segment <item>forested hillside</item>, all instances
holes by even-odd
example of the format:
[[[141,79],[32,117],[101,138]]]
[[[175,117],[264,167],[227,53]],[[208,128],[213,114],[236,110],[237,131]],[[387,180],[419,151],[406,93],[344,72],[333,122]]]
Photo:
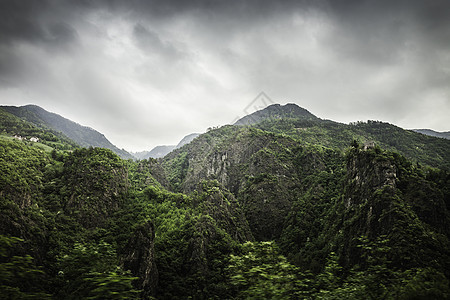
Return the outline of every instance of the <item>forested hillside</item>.
[[[59,132],[38,127],[31,123],[5,111],[4,109],[0,108],[0,129],[1,131],[0,136],[4,139],[16,139],[26,141],[33,143],[31,139],[34,138],[33,141],[45,145],[49,149],[69,150],[77,147],[77,144]]]
[[[65,118],[57,114],[49,112],[38,106],[34,105],[27,105],[19,107],[11,106],[4,106],[0,107],[0,110],[7,112],[36,127],[45,130],[50,130],[72,141],[77,145],[83,147],[100,147],[109,149],[125,159],[135,158],[126,151],[118,148],[109,141],[104,135],[93,129],[76,123]]]
[[[124,160],[106,148],[80,148],[56,133],[36,127],[2,110],[2,137],[0,141],[0,206],[0,294],[7,299],[309,299],[450,299],[450,255],[450,140],[429,137],[388,124],[373,121],[348,125],[319,119],[305,110],[290,105],[287,114],[266,112],[237,126],[225,126],[211,130],[159,160]],[[17,134],[40,137],[41,143],[11,137]]]

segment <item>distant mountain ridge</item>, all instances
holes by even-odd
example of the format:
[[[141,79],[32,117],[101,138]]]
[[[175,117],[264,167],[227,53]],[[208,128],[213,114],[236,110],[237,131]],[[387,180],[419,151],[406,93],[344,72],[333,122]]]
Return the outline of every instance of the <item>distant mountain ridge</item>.
[[[39,106],[33,105],[20,106],[22,107],[10,106],[2,106],[3,110],[12,114],[41,128],[48,128],[60,132],[79,145],[83,147],[98,147],[110,149],[124,159],[134,158],[130,153],[113,145],[103,134],[89,127],[83,126],[57,114],[49,112]]]
[[[321,120],[307,110],[297,105],[292,103],[285,104],[287,105],[274,104],[246,116],[245,116],[234,123],[233,125],[251,125],[256,124],[264,120],[270,119],[293,118],[300,118],[306,120]]]
[[[155,147],[149,151],[145,151],[130,153],[123,149],[120,149],[114,145],[101,133],[92,128],[85,126],[79,124],[55,113],[50,112],[36,105],[31,104],[23,106],[0,106],[6,112],[26,122],[44,130],[50,130],[61,134],[81,147],[96,147],[109,149],[124,159],[138,159],[159,158],[163,157],[175,149],[177,149],[187,144],[200,135],[200,133],[193,133],[186,136],[176,145],[160,145]]]
[[[429,129],[413,129],[412,131],[426,135],[436,137],[447,139],[450,139],[450,131],[444,132],[439,132]]]
[[[42,108],[36,105],[26,105],[21,107],[11,106],[0,106],[4,111],[26,122],[28,122],[44,130],[51,130],[57,134],[61,134],[82,147],[98,147],[110,149],[124,159],[137,159],[162,158],[172,151],[178,149],[191,142],[196,138],[202,134],[198,133],[193,133],[186,136],[176,145],[159,145],[149,151],[130,153],[113,145],[103,134],[89,127],[81,125],[55,113],[49,112]],[[255,125],[267,130],[266,126],[272,122],[287,120],[296,120],[295,130],[307,130],[306,128],[318,122],[326,127],[345,126],[335,122],[319,118],[305,109],[293,103],[289,103],[284,105],[276,104],[270,105],[263,109],[243,117],[233,124],[238,126],[249,125]],[[444,132],[439,132],[429,129],[413,129],[412,132],[420,133],[427,136],[450,139],[450,131]]]
[[[148,151],[135,152],[131,153],[136,158],[140,160],[144,159],[153,158],[161,158],[165,156],[172,151],[190,143],[193,140],[201,134],[199,133],[193,133],[186,136],[176,145],[160,145],[153,148],[152,150]]]
[[[152,150],[148,151],[134,152],[131,153],[136,159],[141,160],[151,158],[159,158],[163,157],[168,153],[172,151],[175,147],[174,145],[162,145],[154,147]]]
[[[192,141],[201,134],[199,133],[193,133],[186,136],[176,145],[175,149],[181,148],[183,146],[190,143]]]

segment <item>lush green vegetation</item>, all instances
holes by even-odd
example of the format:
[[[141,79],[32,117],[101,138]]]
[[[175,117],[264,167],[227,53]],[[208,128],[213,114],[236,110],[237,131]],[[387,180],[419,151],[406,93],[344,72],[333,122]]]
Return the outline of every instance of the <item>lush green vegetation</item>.
[[[449,153],[448,142],[402,130],[392,125],[376,122],[347,125],[311,118],[304,120],[295,117],[263,121],[253,126],[227,126],[212,130],[160,160],[122,160],[110,150],[98,148],[76,148],[49,131],[35,127],[3,111],[3,138],[0,139],[0,294],[11,299],[184,299],[439,299],[449,299],[450,257],[450,174],[447,169]],[[41,130],[41,144],[12,138],[13,134],[36,138]],[[375,141],[374,145],[362,145],[367,141]]]
[[[349,125],[326,120],[309,120],[290,118],[276,120],[270,119],[263,121],[254,126],[267,131],[290,136],[301,142],[324,146],[343,150],[355,140],[361,143],[370,141],[374,142],[384,149],[398,152],[413,161],[448,170],[450,170],[450,160],[448,148],[450,147],[449,140],[427,136],[419,133],[403,129],[391,124],[378,121],[356,122]]]

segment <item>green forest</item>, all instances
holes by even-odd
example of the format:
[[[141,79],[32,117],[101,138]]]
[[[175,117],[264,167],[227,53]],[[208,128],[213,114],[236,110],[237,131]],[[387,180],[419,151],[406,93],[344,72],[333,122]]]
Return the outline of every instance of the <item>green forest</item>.
[[[292,115],[280,118],[267,118],[255,124],[229,125],[212,129],[161,159],[125,160],[110,150],[102,148],[83,148],[59,132],[35,125],[0,109],[0,296],[5,299],[450,299],[450,140],[430,137],[378,121],[360,122],[348,125],[319,119]],[[30,137],[38,137],[40,142],[30,142]]]

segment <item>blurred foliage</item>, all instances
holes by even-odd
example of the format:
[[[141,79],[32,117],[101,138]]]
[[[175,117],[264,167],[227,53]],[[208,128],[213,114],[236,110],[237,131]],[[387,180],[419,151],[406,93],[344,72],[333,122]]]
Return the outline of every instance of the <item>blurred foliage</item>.
[[[44,292],[45,291],[43,287],[45,280],[45,274],[40,267],[36,266],[33,261],[33,257],[28,254],[24,255],[20,255],[14,254],[14,248],[17,243],[23,242],[23,240],[15,237],[8,237],[0,234],[0,294],[3,299],[50,299],[50,295]]]
[[[307,287],[307,282],[300,279],[305,276],[300,272],[298,268],[288,262],[286,258],[280,254],[276,244],[272,241],[269,242],[247,242],[242,245],[240,251],[243,254],[237,255],[231,255],[230,263],[227,270],[229,274],[230,283],[234,286],[237,292],[236,299],[297,299],[301,296],[305,296],[308,293],[301,288]]]
[[[56,295],[57,298],[64,299],[137,299],[140,291],[134,289],[131,282],[138,277],[132,277],[129,271],[124,271],[119,265],[118,258],[113,247],[107,243],[102,241],[98,244],[90,243],[75,243],[73,247],[66,253],[62,253],[57,262],[58,267],[57,284],[60,287]]]

